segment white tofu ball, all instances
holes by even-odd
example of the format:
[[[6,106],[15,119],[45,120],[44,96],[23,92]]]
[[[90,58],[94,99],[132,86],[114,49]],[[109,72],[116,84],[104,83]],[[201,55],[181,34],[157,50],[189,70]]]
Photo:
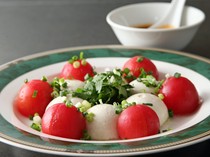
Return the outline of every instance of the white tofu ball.
[[[70,101],[71,101],[73,105],[77,107],[78,102],[79,103],[82,103],[84,100],[80,98],[76,97],[72,97],[71,99],[70,97]]]
[[[62,103],[68,98],[65,96],[59,96],[55,98],[47,105],[47,106],[45,110],[45,111],[50,107],[54,105],[55,104]]]
[[[74,91],[78,88],[83,88],[84,86],[84,82],[83,82],[79,80],[65,80],[67,83],[67,88],[72,91]]]
[[[147,105],[150,107],[155,111],[158,117],[160,122],[160,126],[162,126],[166,121],[169,117],[168,112],[168,110],[164,102],[158,97],[152,94],[148,93],[138,93],[133,95],[128,98],[127,97],[127,102],[130,103],[135,102],[137,104],[149,103],[153,105],[151,106]]]
[[[131,89],[131,93],[133,94],[142,93],[155,93],[155,88],[153,87],[148,87],[143,83],[138,81],[138,80],[134,80],[130,82],[130,85],[134,87],[134,88]]]
[[[54,105],[59,103],[63,103],[63,102],[68,100],[69,98],[70,100],[75,107],[80,101],[80,104],[83,100],[83,99],[75,97],[68,97],[64,96],[60,96],[58,97],[57,97],[50,102],[46,108],[45,111],[50,107]]]
[[[90,122],[87,121],[87,131],[88,133],[91,137],[91,139],[96,140],[111,140],[118,139],[117,124],[118,114],[115,113],[115,109],[113,105],[107,104],[98,104],[100,105],[96,105],[87,110],[88,113],[93,113],[94,115],[93,120]]]

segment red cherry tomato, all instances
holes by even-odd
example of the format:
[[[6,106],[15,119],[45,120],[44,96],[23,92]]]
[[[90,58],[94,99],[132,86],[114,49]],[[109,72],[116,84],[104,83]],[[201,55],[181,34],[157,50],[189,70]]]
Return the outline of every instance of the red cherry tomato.
[[[74,106],[69,107],[67,106],[63,103],[60,103],[56,104],[47,109],[45,113],[42,118],[42,132],[48,134],[61,137],[75,139],[79,139],[83,137],[83,133],[86,128],[86,122],[84,117],[81,112],[79,112],[77,108]]]
[[[186,114],[190,114],[197,110],[200,105],[199,100],[199,96],[197,91],[193,83],[188,79],[184,77],[180,76],[181,77],[176,77],[172,76],[172,77],[167,78],[163,84],[161,89],[160,89],[159,93],[163,94],[163,100],[169,110],[173,110],[171,111],[175,114],[185,115]]]
[[[36,113],[37,113],[41,116],[43,115],[46,107],[52,99],[51,94],[53,90],[49,83],[45,81],[39,80],[31,80],[22,86],[22,87],[19,91],[15,99],[14,104],[18,111],[23,115],[27,117],[32,116]]]
[[[134,105],[136,106],[131,106],[127,108],[120,114],[117,125],[118,132],[120,139],[127,139],[138,138],[153,135],[158,133],[160,129],[160,125],[158,117],[156,113],[149,107],[145,105]]]
[[[157,79],[158,79],[159,75],[159,73],[154,63],[149,59],[142,56],[135,56],[131,58],[124,64],[123,69],[123,70],[127,68],[128,69],[129,69],[131,73],[135,78],[139,77],[141,73],[141,69],[143,68],[145,72],[146,72],[152,75]],[[131,81],[130,79],[129,81]]]
[[[62,78],[69,79],[74,79],[84,81],[84,78],[86,74],[89,74],[90,76],[94,76],[94,73],[93,68],[86,60],[82,59],[77,59],[79,60],[75,60],[70,63],[71,62],[67,62],[64,66],[60,74],[61,79]]]

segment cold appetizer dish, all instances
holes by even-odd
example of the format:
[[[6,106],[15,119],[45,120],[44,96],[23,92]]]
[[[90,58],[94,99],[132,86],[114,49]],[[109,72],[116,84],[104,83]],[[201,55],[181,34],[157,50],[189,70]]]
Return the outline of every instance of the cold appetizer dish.
[[[180,73],[174,72],[173,77],[167,74],[163,80],[159,80],[159,73],[154,63],[148,58],[141,56],[135,56],[127,60],[122,68],[108,69],[101,73],[96,73],[90,63],[88,63],[81,52],[80,56],[74,56],[68,61],[67,61],[59,75],[50,81],[45,76],[41,79],[30,80],[26,80],[24,84],[17,94],[14,102],[14,106],[20,114],[31,119],[32,123],[31,127],[36,130],[47,134],[65,138],[89,140],[106,140],[133,139],[158,134],[168,130],[161,130],[161,126],[171,117],[179,115],[185,116],[196,112],[201,104],[199,98],[198,92],[192,82],[187,78],[183,77]]]

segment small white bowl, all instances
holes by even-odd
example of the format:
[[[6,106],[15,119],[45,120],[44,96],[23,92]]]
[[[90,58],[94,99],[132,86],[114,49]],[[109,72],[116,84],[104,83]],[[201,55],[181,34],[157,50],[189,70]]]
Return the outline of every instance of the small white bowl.
[[[181,23],[181,27],[177,28],[163,29],[156,29],[136,28],[131,26],[142,24],[153,24],[159,20],[166,12],[170,4],[171,3],[136,3],[138,4],[133,4],[121,7],[116,9],[112,11],[107,15],[106,20],[113,30],[118,39],[123,45],[130,46],[150,47],[170,49],[179,50],[183,49],[192,39],[196,33],[199,27],[205,19],[205,14],[200,10],[194,7],[189,6],[185,6]]]

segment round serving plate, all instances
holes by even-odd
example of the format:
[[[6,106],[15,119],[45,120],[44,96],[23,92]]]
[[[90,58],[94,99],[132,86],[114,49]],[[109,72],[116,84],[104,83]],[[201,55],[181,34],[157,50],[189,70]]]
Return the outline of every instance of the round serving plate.
[[[61,155],[76,156],[119,156],[136,155],[161,152],[162,151],[174,149],[186,146],[206,140],[210,137],[210,108],[210,98],[207,97],[210,95],[210,84],[209,80],[210,76],[210,60],[202,57],[177,51],[157,49],[140,49],[136,47],[129,47],[114,45],[102,46],[92,46],[69,48],[49,51],[28,56],[18,59],[3,65],[0,68],[0,124],[0,140],[5,143],[22,148],[39,152]],[[21,85],[21,81],[27,78],[29,79],[38,78],[42,75],[52,76],[53,74],[57,74],[67,60],[75,55],[79,55],[80,52],[84,52],[85,57],[100,71],[108,67],[108,68],[121,67],[127,58],[137,55],[141,55],[152,59],[162,73],[170,73],[180,72],[191,80],[198,89],[199,94],[203,100],[202,106],[196,114],[191,117],[185,118],[180,128],[177,126],[181,123],[174,123],[176,129],[156,136],[131,140],[101,141],[95,141],[69,140],[48,136],[29,129],[26,120],[14,113],[12,102],[13,103],[14,97]]]

